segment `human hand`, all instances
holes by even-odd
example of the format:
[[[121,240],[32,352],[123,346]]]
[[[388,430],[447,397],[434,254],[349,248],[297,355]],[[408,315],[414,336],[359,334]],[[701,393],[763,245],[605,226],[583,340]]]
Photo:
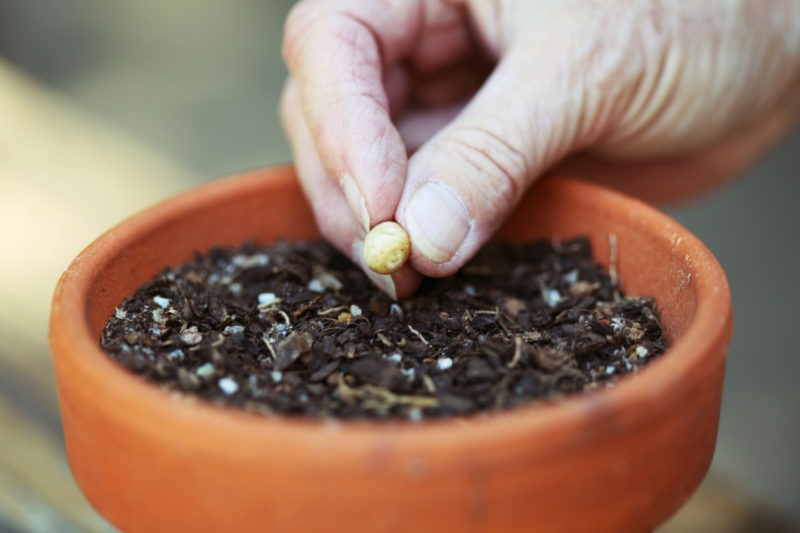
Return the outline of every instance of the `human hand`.
[[[661,200],[695,194],[737,173],[797,121],[800,107],[800,0],[720,0],[716,2],[621,0],[601,2],[586,0],[450,0],[305,0],[293,8],[285,27],[284,56],[291,73],[281,102],[282,120],[293,149],[298,173],[324,236],[363,267],[361,252],[366,231],[380,222],[395,219],[409,231],[412,247],[409,264],[389,277],[367,272],[379,287],[395,297],[412,293],[422,275],[445,276],[458,270],[497,229],[532,182],[559,161],[566,172],[620,184],[637,192],[659,181]]]

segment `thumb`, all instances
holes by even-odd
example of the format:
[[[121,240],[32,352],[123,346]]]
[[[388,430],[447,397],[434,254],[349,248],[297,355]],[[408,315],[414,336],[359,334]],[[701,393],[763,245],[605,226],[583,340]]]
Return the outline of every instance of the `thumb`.
[[[586,145],[597,121],[603,118],[601,106],[595,105],[590,110],[587,103],[597,103],[577,74],[542,54],[531,54],[529,46],[509,50],[480,91],[458,117],[419,149],[409,161],[407,181],[395,217],[408,231],[412,243],[411,264],[420,273],[430,276],[450,275],[465,264],[490,237],[512,211],[525,191],[541,173],[570,152]]]

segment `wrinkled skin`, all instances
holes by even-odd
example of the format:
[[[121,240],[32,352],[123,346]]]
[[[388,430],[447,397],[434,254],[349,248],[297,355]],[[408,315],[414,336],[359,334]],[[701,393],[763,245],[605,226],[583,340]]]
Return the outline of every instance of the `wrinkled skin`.
[[[606,182],[655,201],[671,201],[699,194],[739,173],[795,124],[800,116],[800,0],[612,0],[601,2],[586,0],[305,0],[296,5],[285,24],[284,56],[290,72],[281,103],[281,118],[294,152],[297,170],[325,237],[360,264],[365,230],[385,220],[396,220],[410,233],[412,250],[408,265],[390,277],[368,273],[378,286],[392,296],[407,296],[418,286],[420,275],[445,276],[458,270],[504,221],[528,187],[548,169]]]

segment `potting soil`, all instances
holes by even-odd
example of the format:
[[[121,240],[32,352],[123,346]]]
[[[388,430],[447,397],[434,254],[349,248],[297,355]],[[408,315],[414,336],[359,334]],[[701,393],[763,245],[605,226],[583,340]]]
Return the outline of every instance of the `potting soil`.
[[[101,345],[118,363],[164,387],[213,402],[260,412],[331,418],[396,418],[416,420],[514,408],[534,402],[555,401],[567,395],[607,386],[659,356],[667,348],[652,299],[623,295],[617,281],[593,259],[587,238],[577,238],[568,242],[542,241],[526,244],[490,243],[456,275],[442,279],[426,279],[415,295],[396,302],[374,288],[363,272],[327,244],[319,242],[282,242],[266,247],[216,248],[190,262],[162,272],[119,305],[102,332]]]

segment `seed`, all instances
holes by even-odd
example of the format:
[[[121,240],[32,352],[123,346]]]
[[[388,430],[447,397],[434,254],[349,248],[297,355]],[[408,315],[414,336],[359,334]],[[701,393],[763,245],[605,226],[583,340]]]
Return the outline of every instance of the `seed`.
[[[390,274],[400,269],[407,261],[410,249],[409,238],[404,229],[398,223],[389,221],[377,225],[365,237],[363,253],[365,263],[373,271],[380,274]]]

